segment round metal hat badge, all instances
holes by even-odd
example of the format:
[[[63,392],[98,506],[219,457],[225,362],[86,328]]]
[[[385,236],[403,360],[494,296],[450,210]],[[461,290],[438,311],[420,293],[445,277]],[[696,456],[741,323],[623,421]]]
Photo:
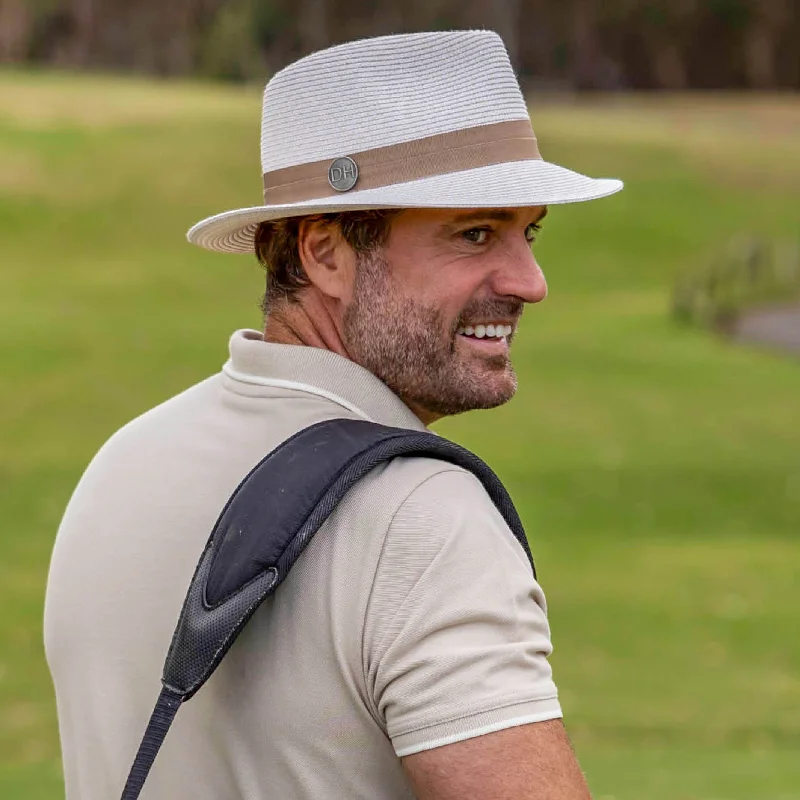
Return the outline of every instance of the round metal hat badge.
[[[348,157],[340,157],[333,161],[328,170],[328,180],[331,187],[338,192],[344,192],[348,191],[354,187],[358,179],[358,167],[354,160]]]

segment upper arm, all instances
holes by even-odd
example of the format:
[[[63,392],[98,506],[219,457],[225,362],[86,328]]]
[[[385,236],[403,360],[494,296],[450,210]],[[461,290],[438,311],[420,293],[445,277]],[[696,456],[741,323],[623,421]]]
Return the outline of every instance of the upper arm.
[[[418,800],[463,800],[468,797],[484,800],[590,800],[590,794],[560,719],[509,728],[408,756],[402,759]]]
[[[548,659],[551,649],[544,597],[522,549],[475,477],[463,471],[451,470],[433,475],[417,488],[400,507],[388,531],[372,589],[362,639],[366,696],[372,711],[400,758],[494,732],[561,717],[561,712]]]

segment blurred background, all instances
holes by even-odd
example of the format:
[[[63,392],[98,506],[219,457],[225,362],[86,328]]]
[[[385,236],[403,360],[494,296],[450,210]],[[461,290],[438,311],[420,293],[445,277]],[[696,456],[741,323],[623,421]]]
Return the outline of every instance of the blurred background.
[[[536,249],[551,286],[547,302],[527,312],[514,352],[521,390],[508,406],[447,421],[437,429],[488,459],[512,491],[526,525],[548,597],[555,645],[553,661],[570,733],[597,800],[787,800],[800,797],[800,202],[800,15],[797,0],[562,0],[439,0],[369,3],[364,0],[136,0],[0,0],[0,766],[0,798],[63,798],[54,698],[41,643],[41,615],[49,555],[61,514],[80,474],[103,441],[130,418],[220,369],[232,330],[262,325],[258,306],[264,278],[254,258],[214,255],[185,244],[184,230],[207,214],[260,202],[259,91],[272,72],[313,49],[360,36],[439,28],[490,27],[503,34],[527,96],[544,157],[591,175],[624,178],[626,190],[606,200],[551,209]]]
[[[1,0],[0,5],[0,59],[70,67],[122,70],[168,76],[200,74],[212,78],[263,81],[266,74],[307,53],[340,41],[395,32],[453,28],[488,27],[500,33],[522,78],[531,85],[563,90],[696,89],[800,89],[800,18],[797,0],[573,0],[557,3],[540,0],[232,0],[137,0]]]

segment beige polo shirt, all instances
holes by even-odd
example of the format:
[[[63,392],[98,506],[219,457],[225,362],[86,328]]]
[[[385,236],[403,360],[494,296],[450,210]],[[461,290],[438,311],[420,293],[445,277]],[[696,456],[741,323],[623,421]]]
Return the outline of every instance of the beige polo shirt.
[[[277,592],[257,612],[211,679],[179,712],[142,795],[145,800],[338,800],[396,800],[413,797],[399,757],[513,726],[561,716],[548,659],[551,649],[544,597],[518,544],[476,478],[460,468],[432,459],[400,458],[371,472],[346,497],[318,533]],[[420,431],[424,426],[382,382],[352,362],[320,349],[264,343],[257,332],[241,331],[231,337],[230,359],[219,373],[132,421],[110,438],[90,464],[68,506],[56,539],[48,584],[45,615],[46,651],[56,690],[67,793],[69,800],[107,800],[118,797],[160,688],[161,668],[191,575],[220,510],[243,476],[266,454],[299,429],[328,418],[363,418]]]

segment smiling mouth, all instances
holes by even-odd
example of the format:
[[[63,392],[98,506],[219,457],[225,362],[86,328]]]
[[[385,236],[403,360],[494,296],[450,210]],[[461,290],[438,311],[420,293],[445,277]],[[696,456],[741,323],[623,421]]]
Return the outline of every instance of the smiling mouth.
[[[462,337],[474,341],[493,342],[506,343],[513,330],[513,325],[499,323],[497,324],[490,323],[488,324],[480,324],[473,326],[462,326],[457,329],[457,334]]]

